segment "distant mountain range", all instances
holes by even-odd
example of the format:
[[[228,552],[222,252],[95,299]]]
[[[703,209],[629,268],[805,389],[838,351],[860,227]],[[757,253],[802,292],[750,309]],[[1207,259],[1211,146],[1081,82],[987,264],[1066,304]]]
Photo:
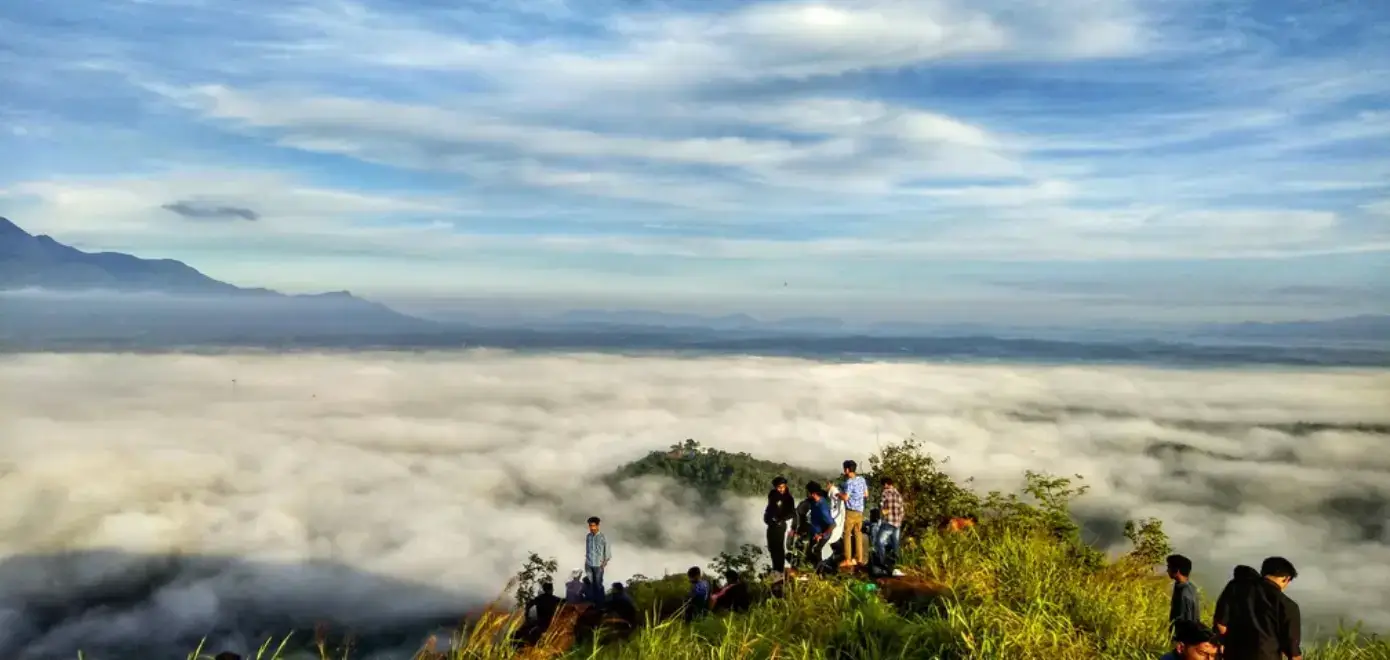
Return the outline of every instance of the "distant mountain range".
[[[117,252],[83,252],[45,235],[33,236],[5,218],[0,218],[0,291],[7,292],[0,301],[0,340],[143,338],[151,342],[167,340],[174,344],[225,339],[259,340],[308,335],[371,334],[426,331],[437,325],[342,292],[292,296],[261,288],[243,288],[216,280],[181,262],[168,259],[145,259]]]
[[[492,324],[465,318],[430,322],[342,292],[291,296],[261,288],[242,288],[210,277],[181,262],[167,259],[145,259],[122,253],[81,251],[46,236],[34,236],[0,217],[0,350],[151,348],[209,345],[285,347],[450,347],[480,345],[512,348],[626,350],[697,350],[808,355],[882,355],[972,359],[1052,359],[1242,361],[1246,352],[1229,350],[1234,344],[1280,344],[1286,348],[1264,351],[1257,360],[1291,363],[1382,364],[1388,360],[1383,345],[1390,341],[1390,316],[1364,316],[1324,321],[1225,324],[1141,333],[1093,328],[1012,328],[986,324],[857,323],[828,316],[761,320],[745,314],[711,316],[643,310],[573,310],[548,319]],[[1184,344],[1218,344],[1204,349]]]

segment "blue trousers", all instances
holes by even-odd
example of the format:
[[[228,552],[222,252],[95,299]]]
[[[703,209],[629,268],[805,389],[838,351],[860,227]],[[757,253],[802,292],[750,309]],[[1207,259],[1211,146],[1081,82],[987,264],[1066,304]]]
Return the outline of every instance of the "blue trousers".
[[[585,596],[593,603],[598,604],[602,604],[605,600],[606,587],[604,581],[604,568],[601,566],[585,566],[585,574],[590,580],[590,592]]]
[[[894,565],[900,542],[900,528],[885,522],[880,522],[873,542],[875,551],[881,564],[886,567],[890,567]],[[892,555],[888,554],[891,550]]]

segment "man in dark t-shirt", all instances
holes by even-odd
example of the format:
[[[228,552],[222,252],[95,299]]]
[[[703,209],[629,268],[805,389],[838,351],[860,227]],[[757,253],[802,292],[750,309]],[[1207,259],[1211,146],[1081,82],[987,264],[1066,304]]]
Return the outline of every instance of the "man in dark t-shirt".
[[[1167,557],[1167,573],[1174,583],[1170,604],[1170,627],[1175,627],[1179,621],[1188,621],[1199,624],[1201,619],[1199,601],[1196,586],[1189,580],[1194,566],[1192,560],[1184,555],[1175,554]]]
[[[1244,592],[1264,581],[1258,570],[1246,565],[1237,565],[1234,570],[1232,578],[1223,589],[1217,599],[1213,621],[1213,629],[1220,634],[1224,634],[1226,628],[1225,624],[1229,611],[1229,604],[1233,598],[1239,599]]]
[[[538,631],[543,633],[550,625],[559,607],[563,604],[564,600],[554,595],[554,588],[552,583],[547,581],[541,584],[542,593],[534,597],[529,604],[528,608],[534,608],[536,612],[535,626]]]
[[[1224,659],[1229,660],[1301,660],[1301,614],[1298,605],[1282,592],[1298,574],[1291,562],[1281,557],[1270,557],[1263,561],[1260,573],[1262,579],[1231,589],[1216,618],[1224,625]]]

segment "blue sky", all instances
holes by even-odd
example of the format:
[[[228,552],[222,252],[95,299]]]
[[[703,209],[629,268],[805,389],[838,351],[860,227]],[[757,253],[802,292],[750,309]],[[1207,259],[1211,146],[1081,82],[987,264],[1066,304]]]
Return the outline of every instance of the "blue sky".
[[[1390,4],[1369,0],[1061,0],[803,1],[202,0],[21,0],[0,6],[0,214],[80,247],[177,258],[233,283],[295,291],[346,289],[414,309],[630,307],[779,316],[813,313],[912,319],[1068,322],[1314,318],[1390,311]]]

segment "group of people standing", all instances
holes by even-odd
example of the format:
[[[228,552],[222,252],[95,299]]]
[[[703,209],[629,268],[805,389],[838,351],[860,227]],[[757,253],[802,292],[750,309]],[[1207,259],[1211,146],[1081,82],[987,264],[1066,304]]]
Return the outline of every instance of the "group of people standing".
[[[866,568],[891,572],[898,551],[905,512],[904,500],[891,479],[880,479],[879,507],[865,512],[870,496],[867,480],[857,473],[857,462],[848,459],[842,463],[843,478],[839,484],[811,482],[805,485],[805,498],[798,504],[783,476],[773,479],[763,517],[767,530],[767,542],[773,573],[784,573],[789,566],[805,565],[815,570]],[[605,594],[604,575],[613,552],[601,529],[601,519],[588,517],[584,567],[579,577],[568,585],[565,599],[555,595],[553,582],[542,582],[541,592],[525,605],[528,612],[536,612],[528,630],[534,635],[546,630],[561,604],[585,602],[612,611],[623,619],[637,615],[632,600],[621,583],[613,583],[611,592]],[[723,588],[714,592],[698,566],[686,572],[691,586],[686,611],[688,619],[713,610],[746,610],[751,604],[747,586],[736,571],[725,571]],[[837,530],[842,541],[834,546],[830,561],[822,557]]]
[[[802,564],[816,569],[822,566],[824,550],[836,532],[836,517],[833,512],[833,506],[843,507],[841,538],[842,547],[832,555],[839,557],[838,568],[852,570],[859,567],[891,571],[899,546],[905,511],[903,499],[890,478],[881,479],[879,507],[870,511],[867,527],[865,517],[870,494],[866,479],[857,473],[857,462],[847,459],[842,465],[843,479],[840,484],[811,482],[805,485],[805,498],[797,504],[784,477],[776,477],[768,494],[763,517],[766,528],[766,537],[773,573],[786,571],[789,557],[793,565]],[[866,538],[873,544],[872,554],[867,546]]]
[[[866,512],[871,493],[854,460],[845,460],[840,482],[807,482],[804,497],[798,504],[784,476],[773,478],[763,515],[772,571],[779,574],[796,565],[822,572],[866,567],[870,574],[891,574],[898,554],[906,509],[904,499],[891,478],[880,478],[879,506]],[[1282,557],[1268,557],[1258,569],[1239,565],[1217,600],[1211,627],[1203,623],[1198,593],[1190,580],[1193,568],[1192,560],[1176,553],[1166,558],[1168,576],[1174,581],[1169,618],[1175,646],[1162,660],[1302,660],[1300,609],[1283,591],[1298,574],[1292,563]],[[589,602],[636,624],[637,611],[623,584],[614,582],[611,593],[605,595],[603,578],[612,554],[597,517],[589,517],[583,578],[573,585],[565,600],[554,595],[552,583],[542,583],[542,593],[526,605],[536,611],[534,627],[543,632],[564,601]],[[699,567],[691,567],[687,573],[691,588],[685,608],[688,620],[716,609],[745,610],[751,605],[747,586],[736,571],[726,571],[724,588],[714,593]],[[822,557],[836,531],[842,532],[829,560]]]
[[[1212,624],[1209,628],[1202,620],[1199,597],[1191,580],[1193,561],[1185,556],[1177,554],[1167,557],[1167,573],[1174,583],[1169,616],[1174,638],[1174,650],[1160,660],[1302,660],[1300,606],[1283,592],[1298,573],[1293,564],[1284,557],[1266,557],[1258,571],[1248,565],[1237,566],[1231,579],[1223,589],[1216,601]]]

